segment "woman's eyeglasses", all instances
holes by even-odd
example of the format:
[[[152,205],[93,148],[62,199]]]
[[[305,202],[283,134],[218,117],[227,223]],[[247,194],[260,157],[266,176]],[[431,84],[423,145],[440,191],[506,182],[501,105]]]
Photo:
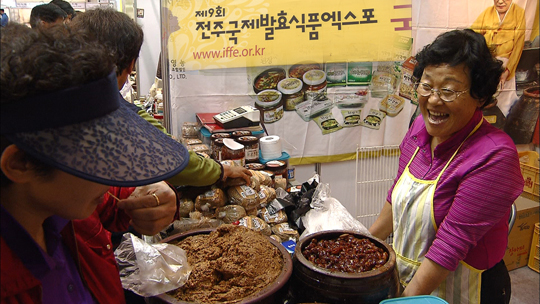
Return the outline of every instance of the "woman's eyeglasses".
[[[433,93],[437,93],[440,99],[446,102],[452,102],[456,99],[462,94],[468,91],[468,90],[459,91],[455,91],[451,89],[445,88],[439,89],[433,89],[428,83],[416,82],[415,85],[416,92],[420,95],[424,97],[429,97]]]

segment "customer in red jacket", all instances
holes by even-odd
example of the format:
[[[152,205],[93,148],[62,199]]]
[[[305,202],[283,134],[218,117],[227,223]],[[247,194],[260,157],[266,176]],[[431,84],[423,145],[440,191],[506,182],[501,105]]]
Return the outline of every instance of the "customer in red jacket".
[[[64,26],[36,32],[23,25],[14,24],[1,30],[1,135],[0,252],[1,256],[0,281],[0,303],[123,303],[124,299],[107,230],[125,230],[130,224],[143,234],[153,234],[160,230],[165,222],[170,223],[176,209],[174,191],[163,180],[175,175],[187,165],[188,154],[185,148],[145,121],[124,105],[118,92],[114,65],[107,53],[100,47],[87,41],[83,36],[66,33]],[[109,192],[123,200],[117,201],[109,196]],[[135,191],[132,187],[145,185]]]

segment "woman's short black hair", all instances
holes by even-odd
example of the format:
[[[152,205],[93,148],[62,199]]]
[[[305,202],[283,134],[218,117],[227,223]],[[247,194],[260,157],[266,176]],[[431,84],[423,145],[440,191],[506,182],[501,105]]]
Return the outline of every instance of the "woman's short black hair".
[[[501,75],[504,71],[501,61],[496,59],[490,51],[483,36],[470,29],[464,29],[462,30],[454,30],[441,34],[430,44],[426,46],[415,56],[418,63],[414,70],[413,75],[416,79],[420,79],[426,66],[434,66],[442,64],[448,64],[451,66],[456,66],[463,63],[469,69],[471,85],[469,92],[472,97],[477,99],[483,101],[483,107],[493,102],[493,96],[497,91]]]

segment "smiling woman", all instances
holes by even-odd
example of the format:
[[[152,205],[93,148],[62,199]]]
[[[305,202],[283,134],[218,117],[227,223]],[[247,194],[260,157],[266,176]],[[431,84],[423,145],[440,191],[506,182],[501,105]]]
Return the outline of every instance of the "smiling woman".
[[[432,152],[438,144],[443,142],[462,129],[471,119],[476,109],[484,103],[467,93],[469,82],[468,68],[463,64],[453,67],[447,64],[437,66],[430,66],[426,67],[423,73],[421,81],[417,89],[419,93],[419,103],[422,115],[428,133],[432,136],[431,147]],[[431,89],[426,97],[427,87]],[[437,92],[437,94],[432,94],[432,92]],[[432,87],[439,88],[434,90]]]
[[[492,126],[483,119],[481,108],[491,102],[503,70],[501,62],[492,56],[483,36],[471,30],[455,30],[440,35],[429,45],[416,55],[418,63],[414,71],[415,78],[420,80],[415,87],[419,95],[419,106],[422,115],[415,120],[401,144],[399,171],[379,217],[369,230],[375,236],[384,239],[394,232],[394,246],[401,283],[405,286],[404,296],[430,294],[443,298],[450,303],[509,303],[511,289],[508,272],[502,260],[507,246],[508,218],[512,204],[524,188],[516,148],[508,135]],[[492,181],[502,176],[506,177],[504,187],[494,186]]]

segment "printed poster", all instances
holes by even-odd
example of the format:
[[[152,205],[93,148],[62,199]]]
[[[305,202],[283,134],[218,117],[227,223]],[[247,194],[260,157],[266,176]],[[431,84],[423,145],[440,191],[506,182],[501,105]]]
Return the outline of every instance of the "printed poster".
[[[180,138],[182,122],[196,122],[195,113],[221,112],[247,105],[255,107],[260,111],[262,120],[269,135],[279,135],[292,164],[305,164],[353,159],[358,145],[366,147],[399,144],[408,127],[410,118],[416,107],[408,58],[413,50],[411,8],[411,1],[296,1],[264,0],[242,1],[217,0],[201,1],[180,0],[164,2],[163,51],[166,55],[169,78],[165,80],[165,99],[169,94],[170,120],[169,131]]]

